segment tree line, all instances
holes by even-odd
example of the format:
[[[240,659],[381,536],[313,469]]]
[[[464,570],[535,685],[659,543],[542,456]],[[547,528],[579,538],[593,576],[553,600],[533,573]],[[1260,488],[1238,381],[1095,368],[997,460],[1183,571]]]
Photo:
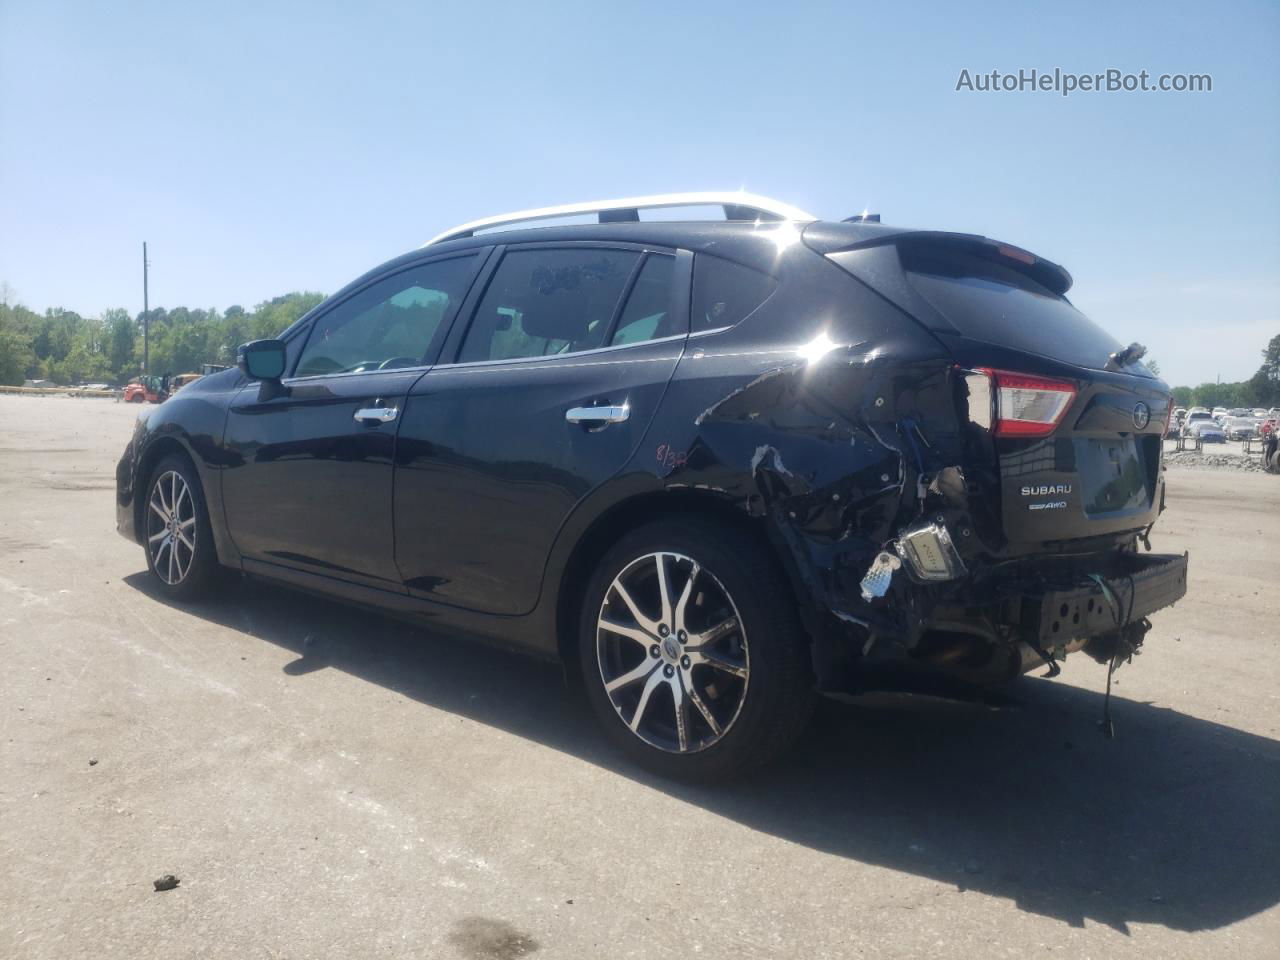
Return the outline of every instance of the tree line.
[[[47,379],[61,385],[102,381],[120,386],[143,371],[143,313],[135,315],[115,307],[90,318],[62,308],[49,308],[40,314],[22,305],[5,288],[0,290],[0,385],[20,385],[27,379]],[[237,304],[224,310],[180,307],[151,309],[147,315],[149,373],[170,374],[199,371],[203,363],[233,364],[238,345],[248,341],[276,336],[324,298],[319,292],[293,292],[258,304],[249,311]]]
[[[1229,383],[1206,382],[1194,387],[1178,386],[1173,388],[1174,405],[1183,407],[1202,406],[1211,409],[1215,407],[1234,408],[1238,407],[1267,408],[1280,405],[1280,333],[1271,339],[1262,353],[1262,364],[1252,377],[1247,380]]]
[[[0,385],[21,385],[25,379],[46,379],[62,384],[100,381],[120,385],[141,372],[143,355],[142,314],[133,315],[117,307],[90,318],[62,308],[50,308],[39,314],[14,301],[7,287],[0,287]],[[324,298],[317,292],[294,292],[257,304],[251,311],[237,305],[225,309],[155,308],[149,312],[149,369],[157,375],[199,371],[202,363],[233,364],[237,347],[247,341],[276,336]],[[1250,379],[1233,383],[1203,383],[1196,387],[1178,386],[1172,389],[1176,406],[1270,407],[1280,404],[1280,333],[1262,351],[1263,364]]]

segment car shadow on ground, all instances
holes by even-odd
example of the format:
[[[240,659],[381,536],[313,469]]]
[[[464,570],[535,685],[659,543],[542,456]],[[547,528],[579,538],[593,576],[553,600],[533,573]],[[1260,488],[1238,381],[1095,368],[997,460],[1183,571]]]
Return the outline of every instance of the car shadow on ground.
[[[245,580],[216,601],[182,608],[199,617],[250,634],[298,654],[283,670],[301,681],[314,670],[338,669],[416,700],[570,754],[758,830],[814,849],[1008,899],[1021,909],[1081,926],[1086,918],[1124,932],[1134,922],[1190,931],[1220,928],[1280,903],[1280,742],[1121,696],[1112,698],[1117,740],[1105,740],[1098,731],[1102,696],[1061,683],[1029,679],[1019,686],[1017,708],[999,710],[914,697],[884,695],[823,704],[807,737],[785,760],[743,782],[719,787],[689,786],[652,777],[623,761],[607,746],[580,697],[568,694],[560,668],[280,588]],[[1117,673],[1118,691],[1141,690],[1141,660]],[[135,589],[163,601],[141,572],[125,579]]]

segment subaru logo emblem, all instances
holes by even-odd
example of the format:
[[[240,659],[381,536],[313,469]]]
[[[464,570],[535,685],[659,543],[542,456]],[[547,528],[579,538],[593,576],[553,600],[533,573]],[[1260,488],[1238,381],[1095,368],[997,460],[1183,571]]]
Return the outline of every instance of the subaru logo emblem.
[[[1144,429],[1148,424],[1150,420],[1150,411],[1148,406],[1144,402],[1139,402],[1134,406],[1132,417],[1135,427],[1139,430]]]

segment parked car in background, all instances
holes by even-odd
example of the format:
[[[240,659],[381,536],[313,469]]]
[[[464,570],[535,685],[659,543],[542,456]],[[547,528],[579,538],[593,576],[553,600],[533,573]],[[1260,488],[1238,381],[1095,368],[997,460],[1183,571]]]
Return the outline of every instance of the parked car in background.
[[[1228,440],[1243,440],[1250,437],[1258,436],[1259,421],[1249,417],[1234,417],[1228,418],[1223,428]]]
[[[1211,419],[1202,419],[1189,423],[1186,436],[1199,437],[1202,442],[1211,443],[1226,443],[1227,435],[1221,426]]]
[[[1141,345],[1123,346],[1070,304],[1068,271],[1029,252],[978,236],[904,229],[871,222],[824,222],[767,198],[725,193],[636,198],[510,214],[462,225],[355,280],[273,339],[242,345],[237,369],[201,378],[139,421],[117,468],[117,530],[142,547],[155,590],[181,602],[214,585],[220,565],[414,618],[439,630],[483,636],[569,665],[603,728],[624,752],[669,776],[720,779],[776,756],[804,730],[816,693],[877,689],[982,690],[1081,649],[1103,664],[1129,658],[1144,640],[1153,613],[1185,595],[1187,556],[1141,552],[1136,543],[1163,510],[1162,438],[1170,406],[1170,388],[1141,363]],[[725,221],[642,221],[639,210],[720,204]],[[590,213],[600,223],[530,228],[528,221]]]
[[[1202,408],[1195,408],[1190,411],[1183,425],[1184,429],[1194,423],[1204,421],[1213,421],[1213,417],[1210,412]]]
[[[77,384],[68,389],[68,395],[74,398],[79,398],[93,396],[99,396],[105,393],[118,395],[119,391],[107,383],[99,382]]]

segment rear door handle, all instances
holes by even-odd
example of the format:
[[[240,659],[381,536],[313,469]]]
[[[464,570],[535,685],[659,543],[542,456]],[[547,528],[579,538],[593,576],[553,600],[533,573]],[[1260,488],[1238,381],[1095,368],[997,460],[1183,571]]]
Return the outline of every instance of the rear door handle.
[[[368,421],[374,421],[384,423],[394,420],[398,414],[398,409],[394,407],[371,407],[356,410],[353,416],[354,420],[363,422]]]
[[[617,406],[575,407],[568,410],[565,415],[566,421],[572,424],[596,424],[601,425],[624,422],[629,418],[630,409],[628,404]]]

